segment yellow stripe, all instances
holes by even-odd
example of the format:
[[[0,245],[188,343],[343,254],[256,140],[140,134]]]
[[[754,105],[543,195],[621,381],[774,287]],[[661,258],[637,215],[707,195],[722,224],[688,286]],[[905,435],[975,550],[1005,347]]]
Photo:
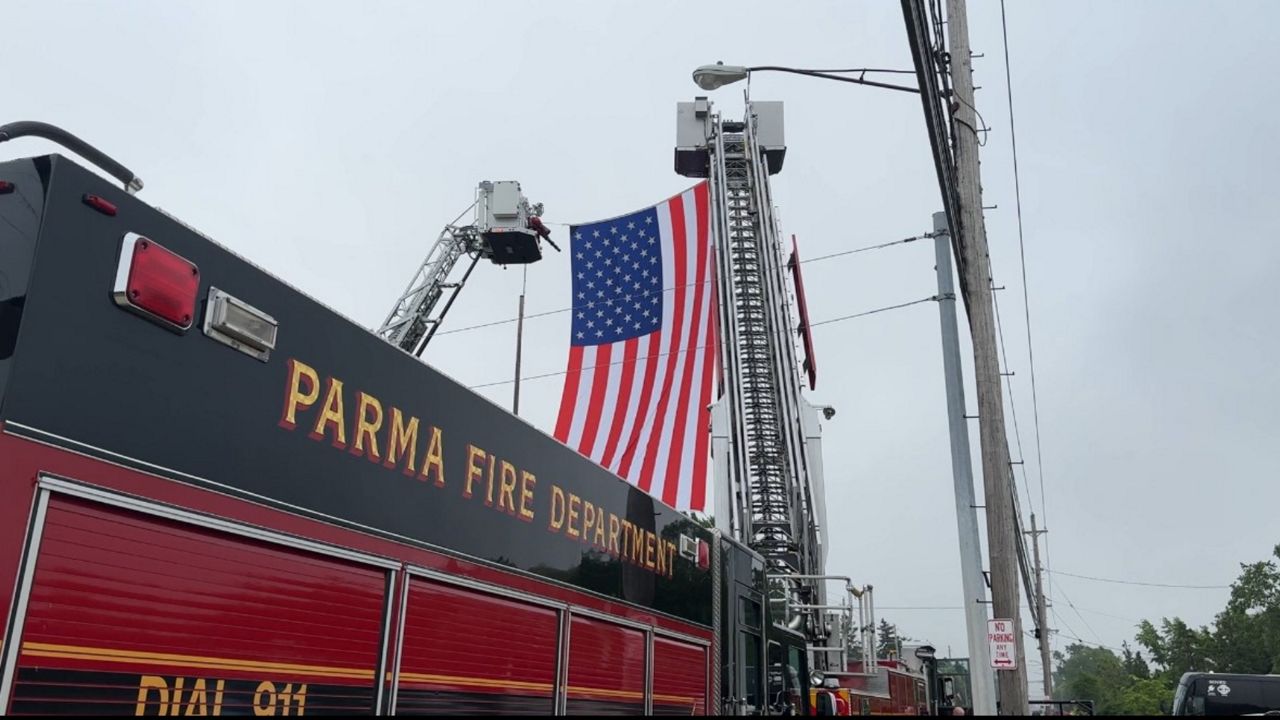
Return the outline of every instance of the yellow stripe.
[[[102,661],[106,662],[169,666],[178,665],[196,668],[227,670],[292,672],[322,677],[373,680],[376,675],[373,670],[223,658],[30,642],[23,642],[22,655],[32,657]],[[402,672],[400,676],[402,682],[440,683],[469,687],[483,687],[552,692],[554,684],[546,683]],[[597,697],[643,700],[644,692],[614,690],[580,686],[568,686],[568,692]],[[670,695],[654,693],[653,698],[664,702],[697,703],[703,700],[699,697]]]
[[[576,686],[568,686],[569,692],[592,696],[634,699],[644,700],[644,692],[611,690],[607,689]]]
[[[482,687],[501,687],[518,689],[550,691],[554,690],[554,685],[550,683],[542,683],[454,676],[401,672],[400,676],[401,682],[444,683],[454,685]]]
[[[108,649],[28,642],[22,644],[22,654],[27,656],[105,661],[110,662],[155,665],[179,665],[210,669],[290,672],[332,677],[374,680],[374,670],[260,661],[241,660],[177,654]]]

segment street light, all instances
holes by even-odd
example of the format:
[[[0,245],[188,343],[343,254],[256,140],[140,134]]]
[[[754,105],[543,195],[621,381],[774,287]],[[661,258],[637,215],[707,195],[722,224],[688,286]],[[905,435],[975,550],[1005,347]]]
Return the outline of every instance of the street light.
[[[919,88],[889,84],[865,79],[865,73],[891,73],[914,74],[914,71],[863,68],[844,70],[821,70],[803,69],[775,66],[757,66],[749,67],[724,64],[718,61],[716,64],[699,66],[692,74],[693,81],[701,88],[709,91],[748,78],[752,72],[767,71],[784,72],[871,86],[919,94]],[[857,73],[860,77],[846,77],[836,73]]]

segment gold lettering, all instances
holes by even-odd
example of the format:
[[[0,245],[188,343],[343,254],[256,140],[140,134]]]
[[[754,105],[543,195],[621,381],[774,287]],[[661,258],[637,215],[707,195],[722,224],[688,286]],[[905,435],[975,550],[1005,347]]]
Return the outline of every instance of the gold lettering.
[[[318,400],[319,386],[319,378],[317,372],[309,366],[291,358],[287,361],[288,373],[282,415],[278,425],[292,431],[296,426],[296,413],[299,408],[305,409],[310,407]],[[304,380],[308,389],[303,392],[302,387]]]
[[[609,519],[608,551],[616,556],[621,554],[619,543],[619,534],[621,528],[619,518],[614,514],[610,512]]]
[[[509,462],[504,459],[501,463],[501,480],[498,509],[505,510],[510,514],[514,515],[516,511],[514,493],[517,483],[517,469]]]
[[[656,536],[650,531],[644,530],[644,564],[647,569],[653,570],[655,566],[654,556]]]
[[[274,683],[264,680],[258,685],[254,695],[254,712],[255,716],[274,716],[276,711],[277,693]]]
[[[219,679],[216,684],[214,701],[213,716],[221,716],[223,698],[225,686],[225,680]]]
[[[491,507],[493,504],[496,457],[495,455],[490,454],[488,458],[488,464],[487,483],[485,505]]]
[[[282,708],[281,715],[288,716],[290,713],[290,706],[292,701],[293,689],[292,683],[288,683],[279,693],[278,698]]]
[[[181,677],[176,677],[173,689],[170,715],[174,716],[178,716],[182,701],[182,691],[184,688],[185,678]]]
[[[656,573],[660,575],[666,575],[666,568],[667,548],[668,542],[664,540],[659,540],[656,557]]]
[[[188,696],[185,715],[188,716],[207,716],[207,702],[206,681],[202,678],[197,678],[193,688]]]
[[[427,451],[419,478],[427,481],[434,473],[434,484],[438,487],[444,487],[445,483],[443,463],[442,434],[440,428],[431,425],[430,429],[431,433]]]
[[[477,467],[475,461],[478,459],[482,462],[486,459],[486,454],[483,450],[469,443],[468,448],[468,460],[467,475],[463,493],[463,497],[470,499],[473,495],[472,487],[474,481],[481,478],[483,473],[483,467]]]
[[[368,444],[367,453],[370,460],[374,462],[380,461],[381,457],[376,434],[383,424],[384,415],[381,403],[377,398],[360,391],[358,394],[359,402],[357,414],[357,428],[351,452],[359,457],[366,453],[365,442],[367,438]],[[373,418],[369,418],[368,410],[373,410]]]
[[[163,677],[151,675],[142,675],[140,681],[135,710],[135,715],[145,715],[149,705],[148,698],[151,690],[156,690],[158,714],[163,716],[167,714],[170,695],[167,683]]]
[[[333,426],[332,445],[341,450],[346,446],[345,426],[342,390],[343,382],[335,378],[328,378],[326,396],[323,409],[310,435],[312,439],[319,440],[323,438],[328,427]]]
[[[568,512],[566,535],[570,537],[577,538],[580,534],[579,530],[575,527],[575,522],[579,516],[579,510],[581,502],[581,498],[575,494],[569,493]]]
[[[563,526],[565,518],[565,499],[563,490],[557,485],[552,485],[551,508],[548,527],[549,531],[556,532],[560,531]]]
[[[638,526],[632,524],[632,529],[631,558],[632,562],[638,565],[643,565],[643,549],[644,535],[645,531]]]
[[[607,550],[605,542],[605,515],[604,511],[598,511],[595,536],[593,540],[594,545],[603,550]],[[608,517],[613,518],[611,512]]]
[[[519,511],[518,515],[522,520],[531,521],[534,517],[534,512],[529,506],[533,497],[533,490],[536,485],[536,477],[531,473],[527,471],[522,471],[521,476],[521,486]]]
[[[591,502],[583,500],[583,518],[582,537],[585,542],[590,542],[591,529],[596,522],[596,508]]]
[[[399,408],[392,406],[391,411],[391,423],[387,446],[387,454],[384,467],[393,468],[402,461],[406,461],[406,465],[403,471],[406,475],[413,476],[416,468],[416,447],[418,435],[419,419],[415,417],[411,417],[406,427],[402,413]]]

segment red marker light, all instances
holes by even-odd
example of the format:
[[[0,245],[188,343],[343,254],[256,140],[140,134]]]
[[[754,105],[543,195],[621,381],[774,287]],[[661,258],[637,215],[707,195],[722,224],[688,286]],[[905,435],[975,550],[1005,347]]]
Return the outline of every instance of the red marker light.
[[[118,269],[114,297],[117,304],[177,331],[184,332],[192,326],[200,281],[199,271],[196,265],[149,239],[131,232],[125,238]]]
[[[15,186],[12,182],[0,180],[0,194],[8,194],[14,192]]]
[[[704,541],[699,541],[697,551],[697,564],[700,569],[709,569],[711,564],[710,559],[710,545]]]
[[[117,212],[116,205],[96,195],[90,194],[83,195],[83,202],[89,206],[102,213],[109,216],[116,216]]]

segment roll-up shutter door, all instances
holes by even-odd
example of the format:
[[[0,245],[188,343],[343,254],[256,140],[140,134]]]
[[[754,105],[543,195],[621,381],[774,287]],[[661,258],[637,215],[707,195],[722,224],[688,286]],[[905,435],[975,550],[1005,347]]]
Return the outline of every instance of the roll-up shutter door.
[[[653,715],[706,715],[706,706],[708,670],[707,649],[702,646],[658,636],[654,641]]]
[[[568,674],[567,715],[606,715],[643,714],[645,707],[646,635],[642,631],[583,616],[573,616],[570,632]]]
[[[559,641],[559,612],[554,609],[416,577],[409,584],[396,708],[396,714],[421,714],[444,713],[453,715],[550,714],[554,711],[555,682]]]
[[[176,521],[56,495],[50,498],[30,589],[10,711],[15,714],[282,715],[371,712],[376,702],[374,681],[383,639],[386,570]]]

